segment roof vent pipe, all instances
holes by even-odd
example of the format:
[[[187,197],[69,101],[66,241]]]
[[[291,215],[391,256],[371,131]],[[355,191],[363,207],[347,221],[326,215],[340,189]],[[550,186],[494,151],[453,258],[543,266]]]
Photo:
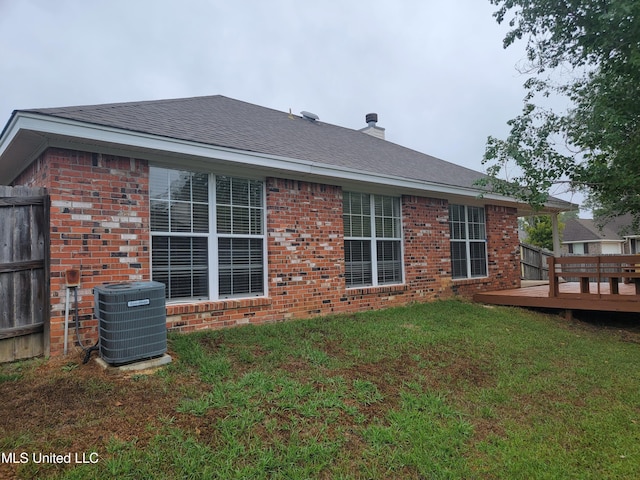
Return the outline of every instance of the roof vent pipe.
[[[366,114],[365,119],[366,122],[370,127],[374,127],[378,121],[378,117],[377,113],[370,113]]]
[[[369,113],[365,115],[365,120],[368,126],[359,130],[359,131],[383,140],[385,139],[385,129],[376,125],[378,118],[378,113]]]

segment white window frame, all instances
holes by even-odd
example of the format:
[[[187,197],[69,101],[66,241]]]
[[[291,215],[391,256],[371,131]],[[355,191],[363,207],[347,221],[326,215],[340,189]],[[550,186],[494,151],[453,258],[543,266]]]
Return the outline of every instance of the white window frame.
[[[175,274],[180,271],[189,271],[188,277],[191,283],[188,295],[179,297],[174,295],[171,300],[194,299],[202,299],[207,297],[210,286],[208,282],[209,257],[208,246],[208,241],[210,229],[210,219],[208,215],[209,196],[208,187],[208,175],[184,169],[158,169],[169,173],[169,180],[171,180],[171,172],[175,174],[188,173],[190,177],[190,186],[196,173],[206,177],[207,185],[206,193],[207,197],[206,203],[193,197],[194,189],[189,190],[189,199],[180,198],[173,194],[178,193],[172,189],[170,184],[165,185],[167,189],[164,196],[158,197],[151,197],[151,182],[149,194],[150,218],[149,228],[150,236],[150,253],[151,273],[153,278],[154,238],[165,239],[171,244],[177,239],[203,239],[206,245],[204,253],[207,257],[207,262],[199,270],[195,270],[192,263],[191,268],[186,270],[178,265],[182,262],[176,262],[177,268],[171,268],[172,260],[176,259],[185,258],[185,254],[193,260],[194,249],[185,250],[173,256],[169,252],[167,260],[167,279],[166,292],[167,296],[172,294],[171,284]],[[207,209],[206,222],[206,229],[195,229],[193,213],[195,205],[200,205],[201,209],[205,204]],[[207,279],[207,291],[198,296],[193,295],[193,282],[196,277],[196,272],[204,273]],[[159,217],[161,222],[166,221],[166,230],[154,230],[154,207],[155,203],[166,208],[166,214]],[[180,231],[173,228],[175,214],[176,224],[189,227],[189,231]],[[184,222],[182,217],[188,213],[189,217],[188,222]],[[161,277],[155,276],[155,280],[166,281]],[[150,170],[149,174],[150,182],[153,170]],[[183,207],[188,205],[188,211]],[[182,197],[185,192],[180,192]],[[172,211],[175,206],[176,212]]]
[[[186,168],[177,168],[151,165],[150,169],[156,168],[164,170],[183,171],[194,173],[206,173],[208,185],[208,222],[209,232],[185,232],[155,231],[149,228],[150,246],[150,263],[151,275],[153,279],[153,253],[152,249],[154,236],[163,237],[171,236],[180,237],[196,237],[207,238],[208,278],[208,295],[204,297],[183,297],[166,300],[169,303],[180,303],[207,300],[212,301],[247,298],[264,297],[268,296],[268,271],[267,232],[266,184],[264,179],[246,178],[235,175],[219,175],[238,179],[259,181],[261,185],[261,224],[260,228],[261,234],[237,234],[229,233],[219,234],[217,230],[217,217],[216,178],[220,176],[210,172],[201,172]],[[233,295],[219,295],[219,271],[218,254],[219,238],[252,238],[261,240],[262,250],[262,292]]]
[[[454,276],[453,259],[453,248],[450,247],[451,267],[452,280],[459,280],[483,278],[487,278],[489,270],[488,267],[488,250],[487,233],[486,210],[484,207],[455,204],[449,204],[449,211],[450,239],[450,246],[454,243],[463,243],[465,247],[466,276]],[[471,254],[471,244],[478,244],[480,243],[484,244],[484,273],[480,275],[472,275]],[[471,226],[469,211],[471,209],[477,209],[482,212],[484,237],[483,239],[470,238],[470,224]],[[459,239],[453,237],[454,230],[451,226],[453,222],[451,214],[451,207],[460,207],[464,209],[464,238]],[[472,222],[475,224],[478,222]]]
[[[268,295],[267,269],[268,261],[266,226],[266,190],[264,180],[257,180],[262,184],[261,193],[261,207],[259,208],[262,212],[260,229],[262,234],[250,234],[218,233],[217,228],[217,193],[216,189],[218,176],[246,181],[256,181],[255,179],[239,177],[234,175],[220,175],[210,174],[210,198],[213,199],[210,203],[210,217],[214,231],[211,236],[211,252],[215,252],[215,265],[210,264],[210,284],[216,300],[237,299],[246,298],[263,297]],[[242,239],[262,239],[262,281],[263,289],[262,293],[246,293],[233,295],[220,295],[219,270],[218,256],[219,248],[219,238]]]
[[[348,191],[343,193],[343,202],[347,202],[347,197],[353,194],[358,195],[364,195],[369,197],[370,229],[370,236],[348,236],[345,231],[344,241],[361,241],[368,242],[370,248],[371,260],[371,283],[352,285],[347,284],[346,288],[351,289],[395,285],[402,285],[405,281],[404,248],[402,209],[402,203],[400,197],[359,192]],[[399,246],[400,264],[400,274],[401,278],[399,282],[380,283],[378,279],[378,252],[377,241],[387,241],[398,242]],[[397,217],[399,233],[399,237],[378,237],[376,231],[376,224],[375,201],[376,197],[383,197],[390,198],[397,203],[398,211],[398,217]],[[347,263],[345,258],[345,269]],[[345,284],[347,280],[345,276]]]

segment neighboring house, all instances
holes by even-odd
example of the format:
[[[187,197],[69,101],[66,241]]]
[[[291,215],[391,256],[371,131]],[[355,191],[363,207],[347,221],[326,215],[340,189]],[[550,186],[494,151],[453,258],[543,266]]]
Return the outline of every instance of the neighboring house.
[[[50,198],[50,354],[62,353],[66,270],[80,268],[79,307],[83,338],[97,339],[97,323],[93,316],[93,287],[104,283],[155,280],[166,284],[168,328],[181,331],[275,321],[335,313],[348,313],[459,295],[469,296],[476,291],[520,286],[517,217],[528,214],[526,206],[506,197],[482,192],[474,183],[482,174],[383,140],[384,130],[376,125],[377,116],[367,115],[368,126],[359,131],[323,123],[313,114],[294,115],[219,96],[169,100],[15,111],[0,136],[0,184],[47,187]],[[576,207],[553,198],[541,213],[554,214]]]
[[[632,254],[640,253],[638,241],[639,236],[625,231],[630,224],[630,219],[624,216],[608,222],[601,227],[592,219],[567,219],[563,233],[562,248],[562,254],[585,255]]]

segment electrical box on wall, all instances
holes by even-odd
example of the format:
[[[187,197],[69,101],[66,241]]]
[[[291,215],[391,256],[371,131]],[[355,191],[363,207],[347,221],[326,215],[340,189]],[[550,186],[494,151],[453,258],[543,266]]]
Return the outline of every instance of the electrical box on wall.
[[[80,284],[80,270],[76,269],[69,269],[65,271],[65,278],[66,286],[69,287],[78,287]]]

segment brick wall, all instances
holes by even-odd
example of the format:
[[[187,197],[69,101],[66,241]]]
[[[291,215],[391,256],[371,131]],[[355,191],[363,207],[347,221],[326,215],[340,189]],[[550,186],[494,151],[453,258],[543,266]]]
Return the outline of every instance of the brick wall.
[[[412,196],[404,196],[402,202],[405,270],[407,283],[412,294],[412,300],[441,298],[451,296],[451,266],[449,240],[448,209],[448,202],[444,200]]]
[[[328,314],[370,310],[447,297],[457,294],[468,296],[479,290],[519,286],[517,219],[515,209],[486,206],[488,244],[489,278],[452,281],[449,248],[448,201],[414,196],[402,196],[402,208],[405,281],[404,285],[346,289],[344,281],[344,255],[341,187],[267,177],[265,184],[267,205],[268,297],[167,305],[167,325],[169,329],[184,332],[207,328],[219,328],[250,323],[255,324]],[[93,286],[105,283],[150,279],[148,172],[147,162],[135,159],[55,149],[49,149],[13,183],[48,188],[51,199],[51,355],[59,355],[63,350],[63,335],[65,292],[64,272],[70,268],[80,268],[82,284],[78,291],[82,337],[87,345],[97,340],[97,323],[93,317]]]
[[[50,340],[51,355],[56,356],[64,350],[63,340],[66,290],[65,271],[72,268],[81,270],[81,284],[78,290],[79,317],[82,328],[81,337],[87,344],[97,339],[97,323],[93,315],[93,287],[102,283],[143,280],[149,280],[149,240],[148,167],[146,162],[132,159],[57,149],[49,149],[13,183],[47,187],[51,202],[50,223],[51,317]],[[75,331],[70,329],[70,346],[75,342]]]
[[[217,328],[250,323],[256,324],[344,311],[343,283],[344,267],[342,209],[342,193],[339,187],[315,184],[307,182],[268,178],[266,182],[268,270],[268,298],[228,300],[187,305],[168,305],[168,327],[174,330],[187,331],[208,328]]]
[[[268,178],[267,183],[267,220],[269,267],[269,292],[274,302],[273,307],[283,319],[296,318],[340,311],[345,311],[344,284],[344,257],[342,209],[342,191],[339,187],[296,181]]]

